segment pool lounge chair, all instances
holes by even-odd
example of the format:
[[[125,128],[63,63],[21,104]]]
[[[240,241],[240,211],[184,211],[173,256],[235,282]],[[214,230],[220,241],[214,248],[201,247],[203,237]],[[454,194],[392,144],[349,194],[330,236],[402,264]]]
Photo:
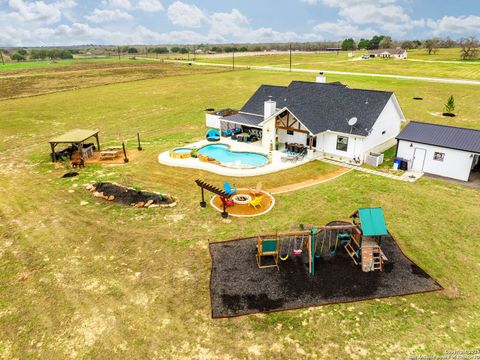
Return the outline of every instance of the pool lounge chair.
[[[220,135],[218,130],[216,129],[211,129],[207,131],[206,136],[207,141],[211,142],[215,142],[220,140]]]
[[[229,182],[225,182],[224,185],[224,189],[226,193],[230,196],[234,194],[236,194],[237,191],[236,188],[232,187]]]
[[[257,209],[257,207],[262,207],[262,204],[263,196],[258,196],[260,197],[256,197],[252,200],[248,201],[248,205],[252,206],[255,209]]]
[[[229,129],[225,129],[221,131],[223,132],[221,133],[223,137],[229,137],[233,135],[233,131]]]

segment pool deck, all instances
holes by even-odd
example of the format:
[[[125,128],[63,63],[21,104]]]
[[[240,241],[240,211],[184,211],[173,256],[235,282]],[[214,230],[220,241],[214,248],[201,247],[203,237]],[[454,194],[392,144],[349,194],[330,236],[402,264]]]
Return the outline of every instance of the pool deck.
[[[281,157],[286,154],[279,151],[268,152],[261,146],[261,142],[251,143],[243,143],[232,140],[228,138],[223,138],[218,142],[209,142],[205,140],[190,144],[179,146],[182,148],[199,148],[206,145],[217,144],[225,144],[230,146],[230,150],[242,152],[256,152],[267,156],[272,160],[267,164],[260,167],[248,169],[238,169],[226,167],[219,165],[206,162],[202,162],[195,158],[180,159],[171,157],[169,151],[165,151],[159,155],[158,160],[161,164],[173,166],[197,169],[208,171],[220,175],[238,177],[247,177],[268,174],[296,167],[304,164],[317,158],[316,157],[308,158],[307,156],[301,161],[294,163],[281,161]]]

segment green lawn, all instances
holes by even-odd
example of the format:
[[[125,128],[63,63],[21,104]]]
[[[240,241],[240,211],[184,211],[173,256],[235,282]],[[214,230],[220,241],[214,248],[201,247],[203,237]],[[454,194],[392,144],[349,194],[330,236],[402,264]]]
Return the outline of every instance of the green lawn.
[[[223,221],[213,208],[201,209],[198,205],[200,195],[192,180],[199,177],[220,185],[225,178],[200,171],[162,166],[156,161],[159,152],[199,139],[204,133],[204,108],[239,107],[260,84],[287,84],[294,79],[313,80],[311,75],[246,70],[233,72],[176,76],[96,87],[0,102],[0,184],[0,268],[0,354],[5,358],[196,358],[241,359],[256,356],[275,359],[330,358],[403,359],[410,355],[443,355],[446,350],[477,348],[480,325],[480,251],[477,238],[480,231],[480,191],[442,181],[424,178],[413,185],[353,171],[330,182],[279,196],[274,210],[264,217]],[[333,220],[346,220],[355,208],[365,206],[383,206],[389,228],[404,252],[445,287],[445,291],[418,295],[221,320],[210,319],[209,284],[210,260],[207,243],[274,230],[286,230],[299,224],[324,224]],[[340,80],[353,87],[394,90],[408,118],[479,128],[476,101],[480,95],[479,87],[384,79],[331,76],[328,81]],[[48,139],[73,127],[99,128],[102,141],[113,144],[123,140],[133,149],[137,130],[142,134],[145,151],[127,166],[88,166],[78,178],[60,179],[65,169],[55,169],[48,161]],[[97,200],[81,186],[91,180],[107,180],[173,194],[181,199],[176,209],[131,209]],[[317,162],[284,172],[258,178],[230,179],[237,186],[252,185],[261,179],[267,188],[300,181],[333,168]],[[452,92],[457,98],[459,117],[447,120],[431,113],[442,111],[442,104]],[[412,96],[424,96],[422,103],[412,100]]]

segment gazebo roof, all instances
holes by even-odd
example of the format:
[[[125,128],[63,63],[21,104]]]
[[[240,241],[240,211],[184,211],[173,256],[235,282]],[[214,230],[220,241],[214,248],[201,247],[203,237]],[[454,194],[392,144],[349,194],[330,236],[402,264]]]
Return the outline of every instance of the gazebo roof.
[[[74,129],[59,136],[50,140],[49,143],[81,143],[88,139],[89,138],[94,136],[98,134],[99,131],[97,130],[78,129]]]

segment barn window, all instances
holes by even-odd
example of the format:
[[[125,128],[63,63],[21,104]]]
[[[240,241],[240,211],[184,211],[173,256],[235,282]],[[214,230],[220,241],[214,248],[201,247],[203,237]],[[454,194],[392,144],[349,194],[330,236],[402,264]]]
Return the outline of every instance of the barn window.
[[[290,135],[294,135],[294,131],[292,130],[287,130],[287,134]]]
[[[437,161],[441,161],[442,162],[444,161],[445,153],[437,152],[435,152],[434,155],[433,159]]]
[[[337,139],[336,149],[342,151],[347,151],[348,147],[348,140],[349,138],[345,136],[338,136]]]

